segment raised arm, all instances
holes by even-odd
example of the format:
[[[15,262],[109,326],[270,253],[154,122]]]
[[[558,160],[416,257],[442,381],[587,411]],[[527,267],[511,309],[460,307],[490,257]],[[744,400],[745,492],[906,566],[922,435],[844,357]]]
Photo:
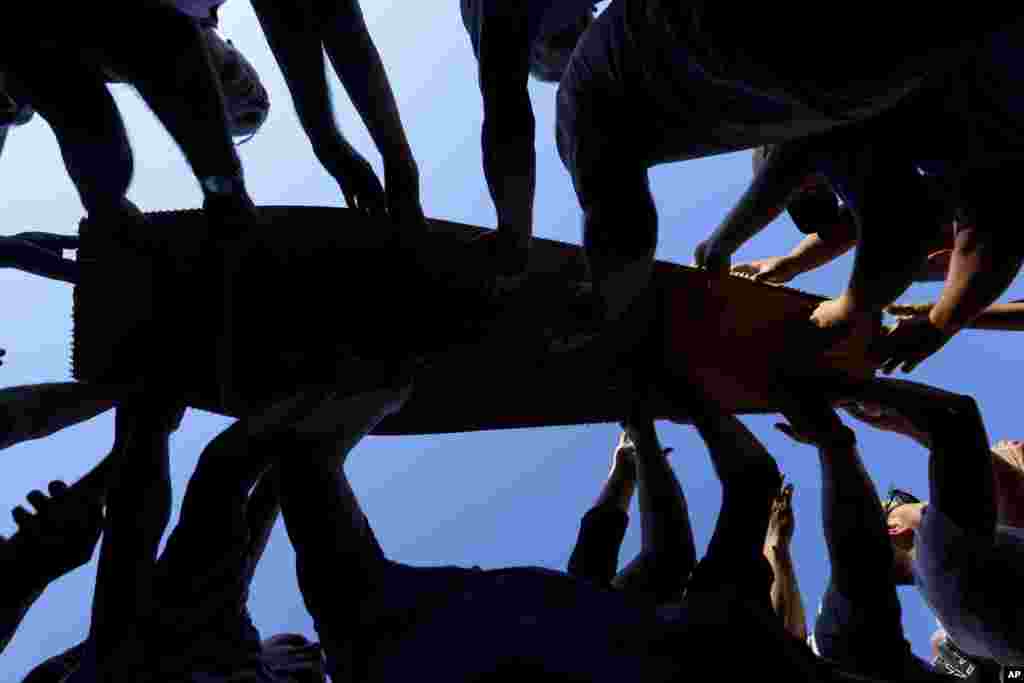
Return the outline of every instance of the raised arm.
[[[532,232],[532,218],[536,178],[535,120],[528,92],[530,41],[526,13],[515,3],[485,2],[482,7],[478,38],[478,74],[484,113],[481,135],[484,173],[497,214],[499,238],[512,250],[527,248]],[[513,271],[518,264],[512,263],[506,268]]]
[[[140,626],[151,618],[154,608],[154,576],[157,550],[170,516],[171,493],[169,467],[169,437],[180,422],[182,411],[180,407],[154,399],[144,400],[137,399],[135,404],[118,405],[115,456],[106,500],[107,515],[94,595],[90,635],[101,670],[108,673],[135,670],[142,664],[136,658],[144,655]]]
[[[109,395],[110,390],[101,386],[69,382],[17,386],[0,389],[0,449],[8,448],[24,441],[43,438],[63,429],[90,419],[113,407],[114,403]]]
[[[772,513],[764,546],[764,555],[771,565],[774,576],[771,591],[771,602],[776,614],[782,621],[787,632],[801,642],[805,642],[807,638],[806,616],[790,549],[795,523],[792,505],[793,484],[787,484],[782,489],[772,508]]]
[[[752,278],[756,281],[761,281],[776,284],[783,284],[804,273],[822,266],[843,255],[856,245],[856,238],[833,241],[826,241],[815,233],[806,236],[790,253],[785,256],[759,260],[735,266],[731,269],[732,273]]]
[[[854,316],[879,312],[907,289],[919,272],[933,238],[940,228],[941,218],[913,164],[878,144],[868,145],[858,138],[842,142],[847,149],[838,148],[832,167],[834,181],[843,188],[845,196],[852,197],[858,232],[858,242],[853,268],[847,288],[839,298],[820,305],[812,315],[812,321],[821,328],[839,328],[850,323]]]
[[[325,27],[321,26],[312,0],[284,3],[273,0],[253,0],[252,5],[291,94],[296,113],[318,159],[338,184],[349,208],[374,213],[382,212],[387,204],[384,190],[370,165],[349,143],[340,130],[335,119],[326,76],[321,32]]]
[[[967,328],[997,331],[1024,331],[1024,301],[1015,301],[1001,304],[994,304],[988,307],[966,327]],[[902,320],[926,319],[936,304],[892,304],[885,310],[892,315]]]
[[[886,379],[873,381],[863,392],[865,398],[896,413],[911,424],[918,439],[930,449],[929,466],[930,504],[935,505],[961,529],[982,536],[992,536],[997,517],[996,504],[993,493],[993,461],[980,411],[972,398],[914,382]]]
[[[29,493],[26,500],[36,509],[34,514],[20,506],[12,512],[19,529],[11,539],[0,538],[0,572],[4,577],[0,602],[0,653],[6,647],[29,609],[51,582],[87,563],[92,556],[103,523],[102,504],[94,491],[75,486],[70,488],[61,482],[55,481],[48,486],[49,495],[37,490]]]
[[[697,246],[696,265],[716,271],[726,270],[732,255],[744,244],[760,232],[784,210],[790,198],[813,169],[813,157],[817,144],[813,141],[796,141],[774,147],[772,152],[760,167],[748,188],[708,239]]]
[[[687,577],[696,563],[696,552],[685,499],[682,489],[666,456],[668,451],[661,447],[653,421],[649,419],[636,419],[627,425],[627,433],[634,445],[641,519],[641,551],[613,580],[613,585],[619,589],[649,594],[659,603],[680,598]]]
[[[568,564],[568,574],[605,586],[610,585],[616,573],[620,548],[628,525],[628,511],[636,484],[635,448],[623,431],[612,457],[612,467],[596,501],[581,520],[579,534]]]
[[[393,218],[405,222],[423,222],[424,218],[420,200],[419,172],[400,117],[397,104],[381,59],[363,18],[358,0],[316,0],[314,4],[322,13],[326,22],[320,31],[325,49],[343,85],[365,124],[383,158],[389,211]]]
[[[0,237],[0,267],[13,268],[39,276],[74,284],[79,279],[79,264],[75,261],[63,258],[58,245],[50,249],[48,243],[42,240],[47,237],[58,238],[62,236],[33,233],[38,239],[33,239],[20,235],[9,237]],[[77,243],[77,238],[66,238],[70,241]]]
[[[817,446],[822,477],[822,509],[824,533],[832,571],[831,581],[840,594],[852,601],[869,600],[886,589],[895,594],[892,572],[893,554],[877,492],[857,452],[854,433],[843,424],[822,396],[805,391],[789,390],[789,407],[784,411],[791,425],[776,425],[779,429],[795,440]]]
[[[246,517],[249,533],[249,554],[253,568],[258,564],[264,553],[274,527],[280,514],[279,474],[277,468],[271,468],[260,479],[249,498],[246,508]]]

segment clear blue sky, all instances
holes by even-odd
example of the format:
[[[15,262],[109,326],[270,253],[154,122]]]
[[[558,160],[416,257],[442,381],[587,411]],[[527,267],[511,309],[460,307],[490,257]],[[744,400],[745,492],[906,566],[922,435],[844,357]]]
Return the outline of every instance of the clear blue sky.
[[[618,428],[604,425],[425,437],[374,437],[363,443],[351,458],[347,471],[386,552],[395,560],[416,564],[538,565],[564,569],[575,538],[579,518],[595,497],[606,474]],[[479,134],[481,111],[474,60],[460,20],[458,1],[442,3],[364,2],[365,16],[390,74],[421,173],[425,210],[432,216],[492,227],[495,219],[480,167]],[[259,204],[340,206],[343,202],[334,182],[319,166],[296,120],[289,97],[248,3],[232,0],[222,11],[222,29],[257,67],[271,95],[272,113],[263,131],[240,150],[251,194]],[[9,350],[0,378],[5,385],[69,379],[71,287],[0,270],[4,323],[0,330],[0,347]],[[748,152],[653,169],[650,176],[660,215],[660,258],[688,264],[694,248],[739,195],[751,176]],[[27,229],[72,232],[83,213],[48,126],[38,119],[11,134],[3,158],[6,182],[2,215],[5,234]],[[1023,437],[1012,364],[1019,338],[1010,333],[966,332],[917,370],[913,378],[976,396],[982,406],[992,440]],[[95,561],[49,587],[0,661],[0,683],[19,680],[33,664],[81,640],[87,631]],[[53,478],[76,479],[109,450],[112,439],[112,413],[42,441],[4,451],[4,476],[0,478],[0,508],[9,509]],[[174,144],[130,88],[114,87],[136,150],[136,174],[130,197],[146,211],[200,206],[200,191]],[[820,486],[815,452],[793,444],[772,430],[772,416],[747,419],[796,486],[794,555],[808,616],[813,616],[828,573],[820,520]],[[538,124],[537,236],[579,243],[580,214],[571,186],[554,148],[554,87],[533,83],[531,88]],[[315,636],[296,587],[293,552],[279,523],[255,579],[250,609],[264,636],[287,631]],[[706,545],[718,510],[720,490],[701,442],[692,428],[664,423],[659,430],[687,496],[698,545]],[[857,428],[867,466],[880,490],[892,483],[926,492],[926,453],[908,440]],[[201,449],[229,420],[192,410],[171,443],[176,508]],[[918,654],[926,654],[934,620],[912,589],[902,590],[905,629]],[[784,218],[744,249],[738,260],[785,253],[800,236]],[[843,287],[851,263],[845,259],[793,283],[806,291],[832,295]],[[342,90],[335,91],[338,119],[353,143],[380,169],[379,159]],[[626,562],[638,551],[639,533],[634,519],[620,558]],[[916,286],[904,300],[933,299],[937,286]],[[344,316],[346,292],[335,292],[336,314]],[[9,534],[15,526],[4,512],[0,533]],[[1023,296],[1017,284],[1007,296]]]

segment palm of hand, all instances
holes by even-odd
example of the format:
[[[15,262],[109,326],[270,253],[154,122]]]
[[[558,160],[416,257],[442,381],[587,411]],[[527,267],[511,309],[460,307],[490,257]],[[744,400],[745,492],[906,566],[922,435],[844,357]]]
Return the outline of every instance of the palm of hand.
[[[98,541],[103,523],[102,506],[98,501],[84,497],[71,490],[61,482],[52,482],[49,487],[50,497],[37,490],[28,494],[28,500],[37,511],[34,515],[20,506],[11,513],[18,526],[16,539],[22,548],[31,549],[31,554],[38,560],[40,573],[52,580],[88,562]]]
[[[789,545],[795,529],[795,519],[791,502],[793,490],[792,484],[787,484],[773,502],[766,541],[772,545]]]
[[[766,259],[757,260],[746,264],[742,264],[732,267],[731,273],[756,280],[776,284],[783,284],[790,281],[795,275],[786,267],[786,261],[784,257],[774,257]]]

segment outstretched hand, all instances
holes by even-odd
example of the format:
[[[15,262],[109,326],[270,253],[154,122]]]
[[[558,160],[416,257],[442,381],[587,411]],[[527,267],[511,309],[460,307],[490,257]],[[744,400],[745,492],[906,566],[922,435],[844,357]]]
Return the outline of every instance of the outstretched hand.
[[[695,264],[699,267],[709,271],[713,274],[723,275],[728,273],[730,269],[730,255],[713,249],[713,243],[709,240],[704,240],[696,247],[694,256]]]
[[[891,304],[885,308],[885,312],[900,320],[912,320],[925,318],[928,316],[935,304],[934,303],[912,304]]]
[[[827,300],[819,304],[811,314],[810,319],[813,324],[822,329],[838,329],[851,324],[854,313],[845,297]]]
[[[784,394],[782,412],[789,423],[775,423],[775,428],[790,438],[800,443],[822,447],[828,447],[854,444],[853,432],[844,425],[830,404],[823,396],[812,389],[790,384],[784,387]]]
[[[348,207],[368,215],[379,216],[385,213],[387,202],[383,186],[378,178],[369,162],[352,148],[350,155],[345,164],[344,172],[339,177],[334,177],[338,183]]]
[[[928,317],[924,316],[899,320],[897,324],[878,340],[874,353],[882,362],[881,371],[888,375],[901,366],[904,373],[909,373],[921,363],[940,349],[951,339],[953,335],[934,326]]]
[[[493,272],[502,277],[509,278],[521,277],[528,268],[530,245],[530,235],[526,236],[525,241],[517,231],[503,228],[499,226],[498,230],[486,231],[473,240],[482,261],[491,264]]]
[[[795,528],[795,517],[792,506],[792,496],[794,488],[792,482],[784,485],[773,502],[765,544],[774,548],[790,546]]]
[[[79,237],[76,235],[64,235],[42,232],[22,232],[12,236],[13,239],[19,239],[31,243],[35,246],[51,253],[59,257],[63,257],[63,250],[74,250],[78,249],[79,243]]]
[[[896,411],[879,404],[866,401],[844,404],[841,408],[848,414],[858,420],[879,430],[892,432],[912,438],[920,443],[927,445],[928,435],[918,430],[909,419]]]
[[[773,284],[783,284],[790,281],[799,274],[799,270],[795,267],[790,259],[784,256],[757,260],[749,263],[736,265],[731,268],[731,274],[746,277],[755,281]]]
[[[50,582],[88,562],[99,539],[103,523],[102,502],[88,490],[71,489],[61,481],[53,481],[48,486],[49,496],[38,490],[28,493],[27,500],[35,509],[35,515],[20,505],[11,512],[19,531],[10,539],[18,553],[19,561],[31,562],[41,581]]]

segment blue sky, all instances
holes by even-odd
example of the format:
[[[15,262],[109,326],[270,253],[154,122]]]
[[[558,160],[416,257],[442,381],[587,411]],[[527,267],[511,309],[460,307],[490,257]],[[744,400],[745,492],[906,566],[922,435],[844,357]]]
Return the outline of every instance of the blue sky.
[[[616,425],[419,437],[373,437],[364,442],[350,459],[347,471],[386,552],[395,560],[414,564],[529,565],[564,568],[575,539],[579,518],[599,492],[617,435]],[[431,216],[492,227],[495,221],[480,165],[479,134],[481,111],[474,61],[455,0],[446,3],[366,2],[363,11],[390,74],[422,177],[424,207]],[[341,206],[337,185],[319,166],[297,122],[284,84],[248,4],[234,0],[222,9],[222,31],[253,61],[271,95],[272,113],[261,134],[240,149],[251,194],[259,204]],[[0,330],[0,347],[9,350],[0,378],[4,386],[69,379],[71,287],[9,271],[0,271],[4,322]],[[660,216],[659,258],[689,264],[694,246],[711,230],[750,180],[748,152],[655,168],[650,174]],[[7,181],[2,214],[5,234],[27,229],[72,232],[83,213],[49,128],[39,119],[11,134],[3,158]],[[1012,365],[1017,338],[1008,333],[966,332],[916,371],[912,378],[976,396],[981,404],[991,439],[1023,437]],[[81,640],[87,631],[95,561],[49,587],[0,661],[0,683],[19,680],[33,664]],[[4,451],[4,475],[0,480],[0,508],[9,509],[52,478],[76,479],[108,451],[112,440],[112,413],[44,440]],[[827,579],[828,566],[820,523],[820,477],[814,450],[791,443],[771,429],[775,417],[746,418],[795,484],[796,531],[793,552],[808,615],[812,616]],[[130,88],[115,86],[136,152],[136,174],[130,197],[146,211],[200,206],[199,189],[174,144]],[[580,214],[569,180],[554,150],[554,86],[531,83],[538,128],[538,183],[536,235],[579,244]],[[295,583],[293,552],[279,523],[255,579],[250,609],[264,636],[287,631],[315,636]],[[658,426],[664,445],[676,448],[671,460],[686,493],[699,549],[707,543],[717,514],[721,494],[701,441],[690,427],[665,423]],[[926,492],[926,452],[907,440],[855,426],[864,458],[879,490],[893,483]],[[176,508],[202,447],[230,420],[191,410],[171,444]],[[925,655],[934,620],[912,589],[903,589],[904,625],[916,652]],[[781,219],[740,253],[737,261],[784,253],[800,238],[788,219]],[[380,172],[380,160],[341,88],[334,99],[342,129]],[[825,295],[841,291],[851,264],[848,258],[794,281],[798,288]],[[638,517],[631,526],[620,558],[624,563],[638,551]],[[316,292],[334,306],[326,314],[344,315],[347,292]],[[903,300],[933,300],[938,285],[916,286]],[[3,514],[0,533],[11,533],[15,525]],[[1022,298],[1022,288],[1015,284],[1006,297]]]

